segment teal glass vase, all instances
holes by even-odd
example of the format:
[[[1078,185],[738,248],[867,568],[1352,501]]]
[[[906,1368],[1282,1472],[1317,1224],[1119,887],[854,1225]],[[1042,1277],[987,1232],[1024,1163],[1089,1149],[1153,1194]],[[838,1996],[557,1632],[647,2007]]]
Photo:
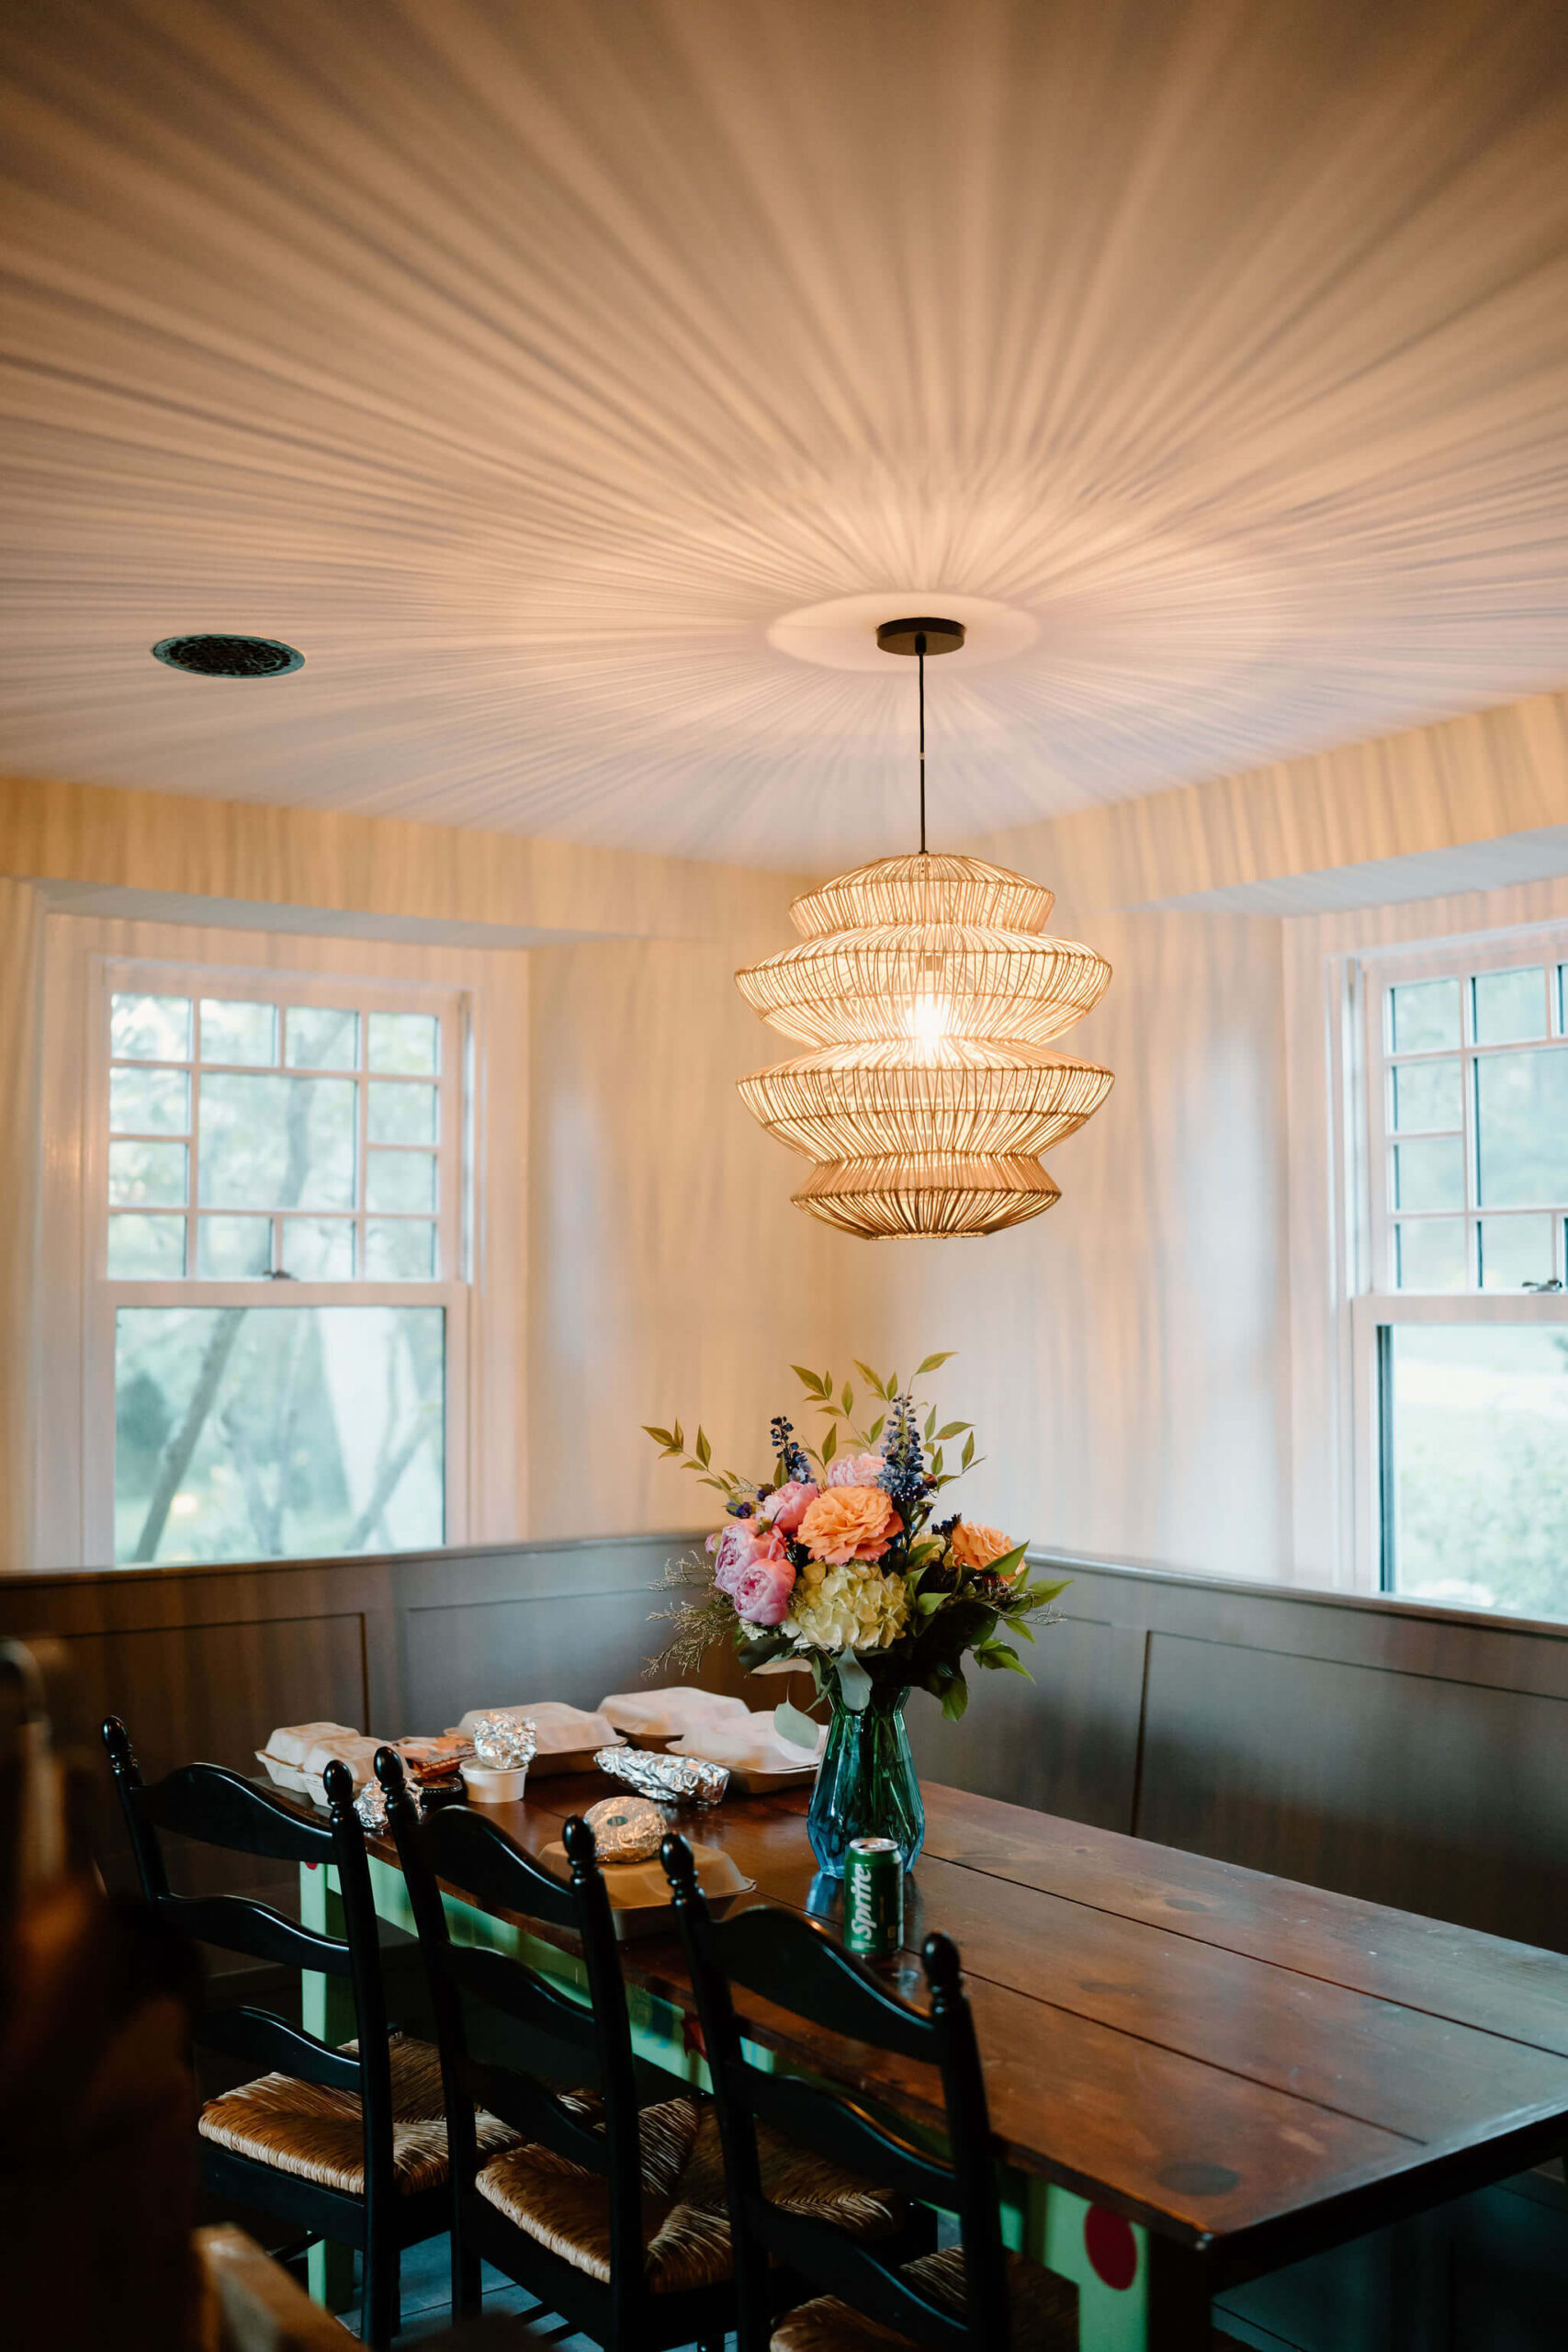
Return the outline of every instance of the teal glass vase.
[[[842,1878],[849,1844],[859,1838],[886,1838],[898,1847],[906,1872],[912,1867],[923,1846],[925,1815],[903,1713],[909,1690],[874,1688],[865,1709],[856,1713],[840,1702],[835,1704],[807,1816],[807,1836],[820,1870],[832,1878]]]

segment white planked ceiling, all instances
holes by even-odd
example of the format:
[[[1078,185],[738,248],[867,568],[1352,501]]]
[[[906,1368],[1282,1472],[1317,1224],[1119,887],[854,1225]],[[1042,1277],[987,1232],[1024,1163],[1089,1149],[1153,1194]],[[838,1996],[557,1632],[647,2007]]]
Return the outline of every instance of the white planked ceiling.
[[[953,839],[1496,702],[1568,680],[1568,14],[1556,0],[14,0],[5,17],[0,764],[30,775],[397,814],[814,869],[908,842],[912,809],[912,665],[863,668],[788,616],[844,598],[1006,609],[931,675],[933,839]],[[148,658],[155,638],[201,628],[282,636],[308,655],[298,676],[248,684],[182,677]]]

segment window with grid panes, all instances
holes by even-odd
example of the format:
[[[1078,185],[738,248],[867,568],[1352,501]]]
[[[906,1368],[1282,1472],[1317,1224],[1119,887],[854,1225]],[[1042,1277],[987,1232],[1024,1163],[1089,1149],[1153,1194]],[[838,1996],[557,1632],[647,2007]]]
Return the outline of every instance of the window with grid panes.
[[[1412,1595],[1532,1616],[1568,1617],[1568,1326],[1563,1286],[1568,1260],[1568,939],[1534,933],[1367,968],[1370,1295],[1357,1305],[1367,1393],[1377,1399],[1378,1551],[1384,1587]]]
[[[403,1549],[446,1539],[448,1360],[460,1241],[457,1012],[454,1001],[330,984],[260,989],[229,977],[116,972],[108,990],[101,1298],[114,1397],[113,1532],[118,1561],[201,1560]]]

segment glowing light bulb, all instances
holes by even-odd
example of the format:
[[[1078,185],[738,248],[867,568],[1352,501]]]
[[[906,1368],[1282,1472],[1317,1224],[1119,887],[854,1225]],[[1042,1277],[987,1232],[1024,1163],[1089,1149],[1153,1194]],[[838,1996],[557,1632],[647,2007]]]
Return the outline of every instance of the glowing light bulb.
[[[916,1042],[925,1047],[932,1046],[948,1033],[951,1018],[951,1007],[947,1000],[928,996],[915,998],[910,1013],[911,1034]]]

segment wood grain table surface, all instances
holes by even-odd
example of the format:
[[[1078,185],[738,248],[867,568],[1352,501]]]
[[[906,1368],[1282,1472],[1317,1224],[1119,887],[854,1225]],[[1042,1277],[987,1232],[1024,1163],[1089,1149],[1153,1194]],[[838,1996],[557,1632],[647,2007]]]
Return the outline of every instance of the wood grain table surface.
[[[1568,1958],[932,1784],[925,1786],[928,1839],[911,1882],[897,1984],[918,1999],[919,1940],[939,1927],[959,1943],[985,2059],[993,2131],[1010,2162],[1148,2226],[1155,2297],[1150,2342],[1198,2343],[1202,2323],[1179,2314],[1213,2291],[1529,2167],[1568,2145]],[[726,1849],[764,1899],[838,1922],[806,1842],[806,1791],[682,1816],[688,1834]],[[918,2114],[932,2113],[934,2086],[920,2069],[844,2043],[752,2002],[741,2004],[750,2031],[789,2057]],[[607,1793],[600,1779],[534,1779],[524,1804],[487,1809],[530,1852],[559,1838],[561,1821]],[[627,1975],[691,2014],[691,1990],[673,1934],[626,1944]],[[373,1838],[372,1850],[395,1861],[389,1840]]]

